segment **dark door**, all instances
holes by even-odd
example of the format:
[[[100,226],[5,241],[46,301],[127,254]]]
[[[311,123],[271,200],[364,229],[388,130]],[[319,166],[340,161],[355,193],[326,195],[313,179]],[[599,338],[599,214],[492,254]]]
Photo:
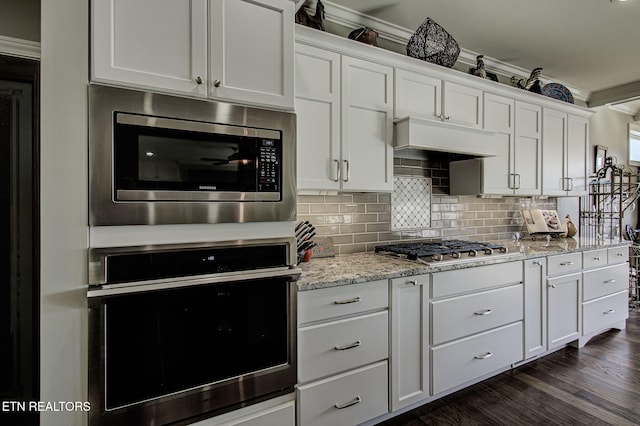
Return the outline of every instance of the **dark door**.
[[[38,81],[39,65],[36,61],[0,56],[0,400],[6,402],[0,412],[0,424],[25,425],[34,425],[38,423],[37,414],[26,409],[24,403],[38,399],[39,389],[39,332],[39,296],[38,227],[37,180],[38,126]]]

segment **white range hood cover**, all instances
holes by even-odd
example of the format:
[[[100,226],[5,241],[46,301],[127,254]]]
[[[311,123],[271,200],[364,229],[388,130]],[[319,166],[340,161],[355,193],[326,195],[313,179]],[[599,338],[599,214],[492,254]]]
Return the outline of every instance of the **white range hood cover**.
[[[436,151],[463,154],[481,157],[496,156],[498,152],[494,132],[472,127],[465,126],[452,123],[413,117],[406,117],[395,121],[394,126],[394,145],[396,150],[413,149]]]

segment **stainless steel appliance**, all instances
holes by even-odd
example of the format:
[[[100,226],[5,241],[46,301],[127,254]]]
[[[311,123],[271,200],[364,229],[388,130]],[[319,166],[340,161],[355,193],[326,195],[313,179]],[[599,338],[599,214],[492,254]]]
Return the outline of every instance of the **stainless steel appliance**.
[[[443,264],[478,260],[487,258],[510,257],[518,257],[521,253],[509,253],[508,248],[504,245],[485,242],[480,242],[461,240],[438,240],[432,241],[383,245],[375,247],[375,253],[420,262],[426,264]]]
[[[293,391],[296,380],[296,281],[301,271],[291,266],[296,255],[294,238],[207,244],[170,245],[90,249],[89,326],[89,397],[91,402],[90,425],[148,425],[185,424]]]
[[[295,114],[210,101],[186,98],[92,84],[89,88],[90,225],[117,225],[292,221],[296,212],[295,159]]]

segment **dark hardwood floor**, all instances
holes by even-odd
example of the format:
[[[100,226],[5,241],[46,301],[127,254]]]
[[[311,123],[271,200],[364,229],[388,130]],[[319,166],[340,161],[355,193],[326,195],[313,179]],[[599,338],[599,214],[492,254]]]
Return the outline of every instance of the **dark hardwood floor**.
[[[565,348],[542,358],[410,411],[380,424],[384,426],[455,425],[640,425],[640,312],[630,312],[626,331],[609,331],[594,338],[583,349]]]

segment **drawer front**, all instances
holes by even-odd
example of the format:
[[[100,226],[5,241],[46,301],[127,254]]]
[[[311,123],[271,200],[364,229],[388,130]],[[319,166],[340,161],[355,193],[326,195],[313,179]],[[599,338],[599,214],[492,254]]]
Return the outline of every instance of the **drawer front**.
[[[431,349],[432,363],[432,394],[434,395],[494,371],[508,366],[523,359],[523,340],[522,321],[501,328],[460,340]]]
[[[523,319],[523,284],[476,293],[436,301],[431,303],[433,345],[436,345],[521,320]]]
[[[384,414],[388,413],[388,373],[387,362],[385,361],[325,380],[298,387],[299,415],[299,420],[298,424],[306,426],[317,426],[356,425]]]
[[[331,375],[367,364],[388,358],[388,311],[361,316],[298,329],[298,381],[302,383]]]
[[[548,257],[547,264],[547,272],[549,276],[562,275],[582,270],[582,253],[578,252],[560,255],[556,255]]]
[[[383,309],[388,307],[388,280],[380,280],[371,282],[314,290],[298,292],[298,323],[302,324],[329,319],[337,317],[356,314],[377,309]]]
[[[627,264],[620,264],[584,272],[583,279],[583,301],[587,301],[611,294],[627,289],[629,284],[629,274]]]
[[[600,267],[607,265],[608,259],[607,249],[600,249],[594,250],[586,251],[582,253],[583,267],[585,269],[595,268]]]
[[[617,247],[613,247],[608,249],[608,263],[613,264],[627,262],[629,258],[629,246],[621,246]]]
[[[600,299],[598,299],[588,302],[583,305],[583,335],[587,335],[591,333],[599,331],[627,318],[628,318],[628,295],[626,290]]]
[[[486,289],[510,284],[521,283],[523,279],[523,269],[521,261],[516,261],[449,271],[434,273],[432,276],[432,298],[446,297],[474,291],[480,291]]]

